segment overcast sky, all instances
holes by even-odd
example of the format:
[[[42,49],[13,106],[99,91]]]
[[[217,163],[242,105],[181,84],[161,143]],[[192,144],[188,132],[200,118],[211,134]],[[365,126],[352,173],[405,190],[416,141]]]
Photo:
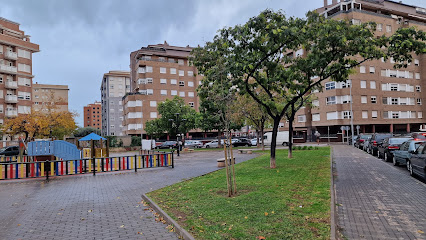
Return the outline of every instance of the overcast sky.
[[[277,10],[281,9],[288,15],[303,17],[306,12],[322,6],[324,0],[187,0],[157,0],[153,1],[139,0],[15,0],[1,0],[0,16],[13,21],[20,23],[20,27],[26,34],[31,35],[31,41],[40,45],[40,52],[33,55],[33,66],[34,82],[46,84],[65,84],[69,86],[69,109],[78,113],[77,123],[82,126],[82,115],[84,106],[95,101],[100,101],[100,87],[103,74],[111,70],[129,70],[130,52],[151,44],[162,43],[166,40],[170,45],[183,46],[196,46],[212,39],[218,29],[228,26],[245,23],[250,17],[257,15],[266,8]],[[426,7],[425,0],[404,0],[403,3]]]

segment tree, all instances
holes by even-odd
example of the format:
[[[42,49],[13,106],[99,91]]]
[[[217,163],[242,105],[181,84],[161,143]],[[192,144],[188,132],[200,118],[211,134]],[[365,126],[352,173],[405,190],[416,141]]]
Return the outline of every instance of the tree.
[[[73,135],[76,137],[82,137],[86,136],[91,133],[95,133],[96,134],[101,135],[101,130],[96,128],[90,127],[86,127],[82,128],[79,128],[74,131]]]
[[[335,81],[346,81],[354,68],[369,60],[392,57],[399,63],[394,67],[402,67],[411,61],[411,52],[418,54],[425,52],[425,33],[411,28],[400,28],[390,37],[383,36],[379,37],[374,36],[375,23],[371,22],[353,26],[349,21],[340,21],[326,18],[314,12],[308,12],[305,19],[295,18],[286,18],[282,12],[278,11],[265,10],[257,16],[250,19],[246,24],[220,30],[213,40],[204,46],[193,50],[194,64],[202,74],[214,68],[215,60],[214,55],[225,59],[226,72],[231,76],[232,86],[236,86],[242,94],[248,94],[257,102],[264,107],[273,122],[273,127],[270,157],[270,168],[276,168],[276,138],[279,123],[285,114],[302,98],[313,90],[322,88],[321,83],[328,79]],[[300,57],[292,54],[301,49],[307,53]],[[259,88],[267,94],[268,98],[262,98],[259,94]]]
[[[160,119],[153,119],[155,120],[150,120],[145,123],[145,127],[144,129],[147,135],[148,135],[155,139],[160,137],[164,134],[164,130],[161,126],[161,122]]]

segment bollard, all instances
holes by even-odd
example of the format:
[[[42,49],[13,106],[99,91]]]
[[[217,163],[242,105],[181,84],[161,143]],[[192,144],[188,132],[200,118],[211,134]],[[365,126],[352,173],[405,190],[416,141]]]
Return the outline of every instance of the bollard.
[[[96,174],[96,173],[95,158],[92,158],[92,165],[93,169],[92,167],[93,171],[93,176],[97,175]]]
[[[137,172],[137,159],[138,161],[137,156],[136,154],[134,158],[135,163],[134,168],[135,166],[135,172]]]
[[[172,168],[174,168],[174,153],[172,151]]]
[[[49,181],[49,173],[50,165],[48,160],[47,159],[44,163],[44,168],[46,177],[46,181]],[[46,165],[47,163],[47,167]]]

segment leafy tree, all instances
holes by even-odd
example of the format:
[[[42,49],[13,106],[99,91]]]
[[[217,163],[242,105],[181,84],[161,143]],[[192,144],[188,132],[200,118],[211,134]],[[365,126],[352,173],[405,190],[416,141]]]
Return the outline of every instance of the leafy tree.
[[[101,130],[96,128],[90,127],[86,127],[82,128],[79,128],[75,130],[74,135],[76,137],[82,137],[86,136],[91,133],[95,133],[96,134],[101,135]]]
[[[270,158],[270,168],[276,168],[276,139],[279,122],[290,109],[294,105],[313,90],[322,88],[321,83],[328,79],[335,81],[346,81],[354,68],[369,60],[392,57],[399,63],[394,67],[404,67],[411,59],[411,52],[418,54],[425,52],[425,33],[411,28],[400,28],[390,37],[382,36],[378,37],[374,36],[375,23],[364,23],[356,26],[346,21],[330,19],[313,12],[308,12],[305,19],[291,17],[287,19],[282,12],[278,11],[265,10],[257,16],[250,19],[246,24],[220,30],[212,42],[206,43],[205,47],[200,47],[193,50],[194,62],[200,73],[204,74],[214,68],[216,60],[219,55],[225,62],[226,72],[231,76],[232,86],[236,86],[242,94],[248,94],[257,102],[264,107],[273,122],[273,128]],[[303,57],[294,57],[293,52],[303,48],[306,53]],[[258,89],[263,89],[269,98],[261,98]]]
[[[131,145],[130,145],[131,147],[136,146],[141,146],[141,136],[132,136],[131,139]]]
[[[150,138],[152,138],[156,139],[160,137],[164,134],[164,130],[161,126],[161,120],[159,119],[153,119],[155,120],[150,120],[145,123],[145,127],[144,129],[147,135],[152,137]]]

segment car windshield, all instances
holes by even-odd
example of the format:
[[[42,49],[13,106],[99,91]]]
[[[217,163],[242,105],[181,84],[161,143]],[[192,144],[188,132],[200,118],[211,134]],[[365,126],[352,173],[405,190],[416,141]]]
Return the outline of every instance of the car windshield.
[[[360,138],[365,140],[366,139],[370,138],[372,135],[361,135]]]
[[[8,147],[3,147],[5,148],[1,148],[0,151],[1,152],[5,151],[7,148]]]
[[[389,143],[392,144],[401,144],[406,141],[412,139],[410,138],[391,138],[390,140],[389,138]]]

